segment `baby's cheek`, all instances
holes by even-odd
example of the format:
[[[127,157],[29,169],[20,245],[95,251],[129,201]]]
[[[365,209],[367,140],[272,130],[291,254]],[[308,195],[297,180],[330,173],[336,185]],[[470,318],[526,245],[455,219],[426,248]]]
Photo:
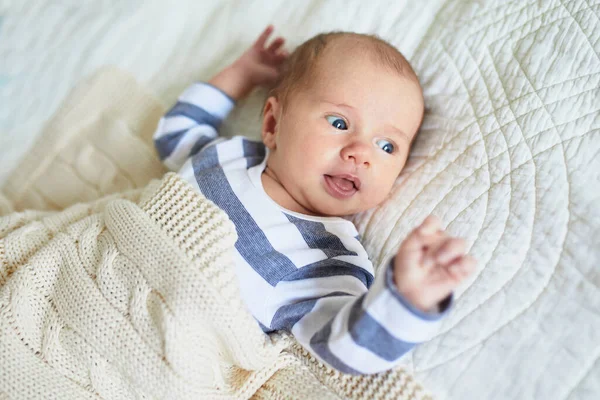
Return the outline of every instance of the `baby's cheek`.
[[[367,210],[377,206],[382,203],[385,199],[384,191],[378,190],[373,191],[363,192],[361,196],[361,211]]]
[[[393,181],[390,182],[382,182],[379,186],[377,192],[373,196],[376,203],[372,206],[376,206],[382,203],[390,197],[392,191],[393,185]]]

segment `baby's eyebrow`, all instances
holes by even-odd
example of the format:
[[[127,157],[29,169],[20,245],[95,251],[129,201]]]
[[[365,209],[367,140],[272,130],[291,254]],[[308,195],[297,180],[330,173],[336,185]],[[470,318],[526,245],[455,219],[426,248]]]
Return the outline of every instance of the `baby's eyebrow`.
[[[322,103],[335,106],[338,107],[348,109],[352,112],[354,113],[355,112],[355,108],[350,105],[343,103],[335,103],[330,101],[322,100],[321,99],[321,103]]]
[[[408,135],[403,131],[393,126],[389,125],[389,128],[391,128],[391,131],[408,143],[411,141]]]
[[[406,141],[408,143],[412,142],[411,141],[410,137],[403,131],[399,129],[392,125],[386,125],[386,128],[388,128],[396,135],[402,138],[402,140]],[[349,110],[353,113],[356,113],[356,109],[350,105],[343,103],[336,103],[329,101],[325,100],[321,100],[321,103],[332,105],[338,107],[344,108]]]

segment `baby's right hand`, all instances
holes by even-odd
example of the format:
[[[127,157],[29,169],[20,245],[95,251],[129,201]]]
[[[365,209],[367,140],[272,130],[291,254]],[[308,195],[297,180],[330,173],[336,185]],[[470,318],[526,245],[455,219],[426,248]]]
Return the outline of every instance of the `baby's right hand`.
[[[233,63],[221,71],[210,80],[209,84],[219,89],[225,93],[235,101],[241,100],[249,94],[257,85],[267,86],[273,84],[279,75],[281,66],[288,54],[282,47],[284,42],[283,38],[279,37],[272,41],[271,45],[266,46],[267,41],[273,30],[273,26],[268,26],[262,33],[252,46],[248,49]]]
[[[467,277],[475,270],[476,260],[472,257],[465,254],[466,243],[463,239],[450,237],[442,230],[440,220],[434,216],[428,216],[423,223],[409,234],[400,247],[394,261],[394,281],[400,293],[413,305],[424,312],[431,311],[440,301],[444,299]]]
[[[279,70],[281,65],[286,58],[288,54],[283,48],[284,38],[280,37],[275,38],[267,48],[266,43],[274,29],[273,25],[268,25],[252,46],[243,53],[234,63],[231,67],[238,68],[244,74],[252,85],[269,85],[273,84],[279,75]]]

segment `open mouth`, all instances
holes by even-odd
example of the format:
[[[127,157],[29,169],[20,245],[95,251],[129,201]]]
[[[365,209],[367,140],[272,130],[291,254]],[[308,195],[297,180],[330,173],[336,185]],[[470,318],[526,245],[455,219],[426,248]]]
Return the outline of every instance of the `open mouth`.
[[[360,182],[358,179],[346,176],[340,176],[324,175],[325,187],[328,193],[334,197],[341,199],[346,199],[352,196],[359,190],[360,186]]]

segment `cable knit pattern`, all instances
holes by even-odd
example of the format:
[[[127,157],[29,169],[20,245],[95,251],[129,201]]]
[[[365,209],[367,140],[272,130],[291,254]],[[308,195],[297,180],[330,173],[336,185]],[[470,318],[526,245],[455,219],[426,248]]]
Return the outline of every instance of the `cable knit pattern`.
[[[257,398],[267,399],[292,398],[425,398],[425,391],[400,369],[383,374],[362,377],[346,376],[316,361],[287,334],[264,335],[240,298],[230,251],[237,238],[234,226],[225,213],[205,198],[175,174],[169,173],[160,181],[153,181],[145,189],[107,197],[93,202],[75,205],[60,212],[29,211],[10,214],[0,219],[0,394],[12,399],[85,398],[125,399],[142,398]]]

